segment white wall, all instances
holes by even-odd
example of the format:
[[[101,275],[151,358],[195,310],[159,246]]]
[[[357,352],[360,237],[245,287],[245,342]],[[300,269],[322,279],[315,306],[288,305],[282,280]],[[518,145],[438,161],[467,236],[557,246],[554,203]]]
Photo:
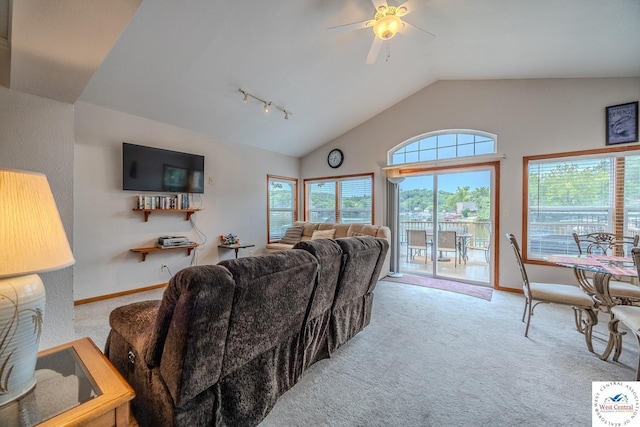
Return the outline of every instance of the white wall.
[[[46,175],[57,205],[70,243],[73,243],[73,217],[74,203],[72,190],[73,180],[73,109],[72,105],[14,91],[0,87],[0,167],[40,172]],[[75,339],[73,320],[73,266],[64,269],[40,275],[44,283],[47,296],[43,331],[40,342],[40,349],[48,348]]]
[[[242,241],[256,244],[255,248],[241,249],[241,255],[260,254],[267,240],[266,213],[267,173],[295,177],[299,177],[299,159],[241,145],[230,145],[206,136],[168,125],[84,103],[77,103],[75,110],[75,183],[74,190],[76,201],[74,225],[76,263],[74,286],[74,299],[79,300],[121,292],[167,282],[170,278],[169,274],[161,271],[161,264],[167,264],[172,274],[189,265],[191,260],[183,250],[149,254],[145,262],[140,262],[140,256],[130,252],[130,248],[153,245],[159,235],[184,235],[199,243],[203,241],[182,214],[152,213],[145,224],[142,214],[133,211],[136,192],[122,190],[122,141],[203,155],[205,159],[205,194],[195,197],[203,210],[192,217],[207,240],[196,252],[198,264],[211,264],[234,256],[232,251],[217,249],[219,234],[236,233]],[[209,177],[213,178],[213,184],[209,185]]]
[[[427,132],[445,129],[471,129],[489,132],[498,135],[498,151],[508,156],[501,164],[500,198],[501,210],[509,209],[509,216],[500,218],[499,284],[505,287],[520,288],[521,279],[503,233],[512,232],[521,239],[522,229],[522,156],[605,147],[605,106],[640,100],[640,78],[623,78],[618,79],[563,79],[472,81],[440,81],[429,86],[303,158],[301,164],[302,178],[370,172],[376,172],[375,191],[375,223],[384,223],[385,192],[384,175],[380,168],[386,164],[387,151],[410,138]],[[527,268],[532,280],[575,280],[568,269],[531,265]],[[345,163],[336,172],[326,165],[326,157],[331,148],[341,148],[345,154]]]

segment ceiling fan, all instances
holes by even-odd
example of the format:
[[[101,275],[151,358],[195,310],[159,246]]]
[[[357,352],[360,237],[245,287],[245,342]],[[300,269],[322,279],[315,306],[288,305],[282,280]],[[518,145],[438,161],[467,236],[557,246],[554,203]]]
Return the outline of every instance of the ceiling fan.
[[[367,64],[375,63],[379,55],[383,42],[392,39],[399,31],[408,36],[421,37],[426,41],[433,39],[435,35],[423,29],[406,22],[401,18],[407,15],[412,11],[411,4],[416,0],[409,0],[397,6],[390,5],[384,0],[372,0],[375,10],[374,19],[327,28],[328,32],[336,33],[367,28],[373,28],[374,35],[374,39],[366,59]]]

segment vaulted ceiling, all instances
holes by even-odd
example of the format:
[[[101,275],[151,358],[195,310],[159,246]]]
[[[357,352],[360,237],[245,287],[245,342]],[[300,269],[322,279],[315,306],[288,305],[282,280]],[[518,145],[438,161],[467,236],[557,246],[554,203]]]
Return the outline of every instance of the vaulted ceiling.
[[[246,144],[294,156],[305,155],[437,80],[617,77],[640,76],[640,0],[411,0],[406,4],[410,13],[402,19],[437,36],[433,39],[403,31],[384,44],[376,64],[364,64],[374,36],[370,28],[338,33],[326,32],[329,27],[372,19],[379,0],[232,1],[122,0],[69,0],[55,3],[38,0],[12,0],[9,31],[11,55],[9,88],[72,103],[79,100],[193,130],[225,142]],[[251,97],[245,104],[239,88],[292,112],[288,120],[275,108],[264,114],[262,104]]]

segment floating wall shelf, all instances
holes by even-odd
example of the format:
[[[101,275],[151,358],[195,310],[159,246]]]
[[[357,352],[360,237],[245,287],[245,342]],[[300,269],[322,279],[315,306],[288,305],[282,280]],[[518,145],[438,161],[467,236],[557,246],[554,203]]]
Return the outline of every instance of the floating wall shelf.
[[[194,213],[200,211],[200,209],[148,209],[134,208],[133,211],[142,212],[144,213],[144,221],[147,222],[149,215],[153,212],[181,213],[186,213],[186,220],[188,221]]]
[[[148,247],[134,248],[129,250],[132,252],[141,254],[141,262],[144,262],[146,260],[146,256],[150,253],[166,251],[178,250],[182,249],[187,251],[187,257],[191,254],[192,250],[199,246],[197,243],[194,243],[189,245],[179,246],[165,248],[155,247]]]

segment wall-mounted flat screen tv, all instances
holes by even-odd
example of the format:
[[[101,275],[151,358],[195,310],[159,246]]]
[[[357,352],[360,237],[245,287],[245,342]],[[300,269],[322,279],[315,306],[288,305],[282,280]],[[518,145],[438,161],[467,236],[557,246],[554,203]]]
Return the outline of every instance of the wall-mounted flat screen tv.
[[[168,192],[189,193],[204,193],[204,156],[144,146],[123,142],[123,190]]]

